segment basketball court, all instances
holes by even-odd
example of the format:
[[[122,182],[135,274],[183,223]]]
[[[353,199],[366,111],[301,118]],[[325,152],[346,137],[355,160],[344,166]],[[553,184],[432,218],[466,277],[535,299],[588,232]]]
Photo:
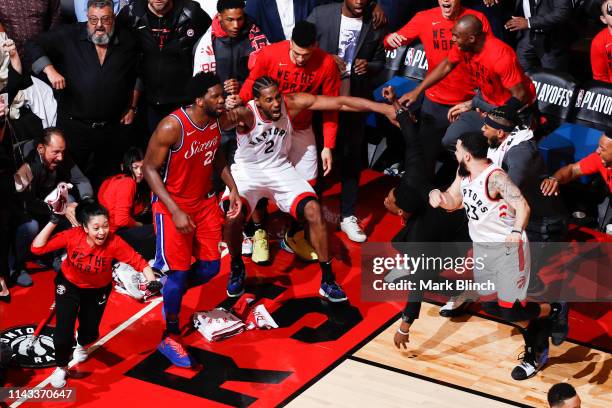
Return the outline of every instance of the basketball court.
[[[318,297],[320,273],[318,265],[302,263],[280,249],[276,240],[271,240],[272,266],[260,266],[247,262],[247,291],[272,302],[269,310],[280,328],[272,330],[252,330],[219,342],[209,343],[189,325],[194,311],[208,310],[223,304],[229,267],[227,256],[223,261],[221,274],[208,284],[190,290],[184,298],[181,320],[188,349],[200,364],[194,369],[175,368],[156,350],[164,326],[159,298],[145,304],[114,292],[110,298],[102,322],[99,339],[86,362],[74,367],[68,386],[75,389],[76,402],[35,403],[45,407],[160,406],[201,407],[246,406],[259,407],[284,406],[296,407],[351,406],[418,407],[545,407],[546,391],[556,382],[569,381],[576,387],[585,407],[612,407],[612,338],[612,311],[609,304],[576,304],[571,311],[569,340],[559,347],[551,347],[549,363],[542,372],[523,382],[512,381],[510,374],[522,349],[522,338],[511,325],[483,315],[475,308],[468,315],[450,320],[438,317],[439,303],[426,303],[411,330],[408,350],[400,351],[393,346],[393,335],[397,327],[403,303],[366,303],[361,299],[360,247],[333,229],[331,242],[335,274],[347,292],[350,302],[343,304],[329,304]],[[46,315],[53,300],[52,271],[40,271],[33,274],[34,286],[30,288],[13,287],[11,304],[0,304],[0,333],[13,329],[12,342]],[[385,212],[382,202],[388,190],[398,180],[366,170],[362,175],[358,212],[371,242],[388,242],[400,227],[398,218]],[[47,387],[53,367],[45,368],[12,368],[8,373],[8,387]],[[339,183],[326,188],[324,213],[330,225],[338,219]],[[43,345],[29,358],[53,362],[52,349]],[[284,227],[285,219],[273,215],[269,228],[272,237]],[[581,230],[581,236],[593,241],[606,239],[602,234]],[[11,407],[35,405],[29,400],[7,403]]]

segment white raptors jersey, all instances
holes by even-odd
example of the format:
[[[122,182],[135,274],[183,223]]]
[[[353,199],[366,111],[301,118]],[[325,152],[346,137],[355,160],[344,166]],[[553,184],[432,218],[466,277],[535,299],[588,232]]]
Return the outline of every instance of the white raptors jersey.
[[[492,164],[471,182],[467,176],[461,180],[461,188],[464,206],[468,220],[469,233],[473,242],[495,243],[504,242],[507,235],[511,233],[515,220],[515,214],[513,209],[502,199],[493,199],[488,196],[487,183],[491,174],[496,171],[504,171],[499,167]]]
[[[283,98],[281,101],[281,117],[276,121],[272,121],[265,119],[256,106],[255,101],[252,100],[248,102],[247,106],[254,114],[254,126],[248,133],[244,134],[237,132],[237,149],[235,153],[235,162],[241,166],[258,169],[277,168],[290,165],[288,158],[288,152],[293,129]]]

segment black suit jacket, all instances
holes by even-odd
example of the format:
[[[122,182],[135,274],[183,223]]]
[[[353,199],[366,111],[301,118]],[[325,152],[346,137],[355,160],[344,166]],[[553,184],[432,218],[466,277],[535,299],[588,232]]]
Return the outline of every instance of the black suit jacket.
[[[385,60],[385,54],[382,41],[384,33],[381,29],[375,30],[372,23],[370,14],[366,13],[363,18],[363,23],[357,44],[356,59],[364,59],[368,61],[368,73],[365,75],[357,75],[354,71],[353,65],[350,79],[351,95],[368,98],[372,98],[372,87],[370,79],[384,68]],[[317,38],[320,48],[330,54],[337,55],[341,20],[342,3],[334,3],[316,7],[311,13],[307,20],[316,25],[317,31]]]
[[[531,31],[563,38],[568,36],[568,24],[572,16],[573,10],[572,0],[530,0],[531,8],[531,16],[529,20]],[[515,5],[515,16],[524,16],[523,5],[522,0],[516,0]]]

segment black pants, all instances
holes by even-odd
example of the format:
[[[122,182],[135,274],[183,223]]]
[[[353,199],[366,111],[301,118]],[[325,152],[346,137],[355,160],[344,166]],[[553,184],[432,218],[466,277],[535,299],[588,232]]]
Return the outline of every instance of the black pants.
[[[451,106],[440,104],[432,101],[425,96],[421,110],[421,121],[418,135],[419,141],[423,147],[423,158],[425,169],[425,175],[432,180],[435,170],[435,166],[438,158],[443,151],[442,146],[442,139],[450,123],[447,116]]]
[[[516,51],[519,62],[524,70],[528,72],[539,68],[543,68],[562,71],[568,71],[569,56],[566,44],[570,42],[559,41],[544,34],[538,34],[530,30],[522,30],[519,35]]]
[[[339,119],[339,136],[338,140],[339,148],[341,177],[341,214],[343,218],[354,215],[354,211],[358,196],[359,179],[361,173],[364,149],[365,121],[365,116],[363,113],[341,112]]]
[[[130,133],[131,126],[122,125],[117,121],[108,123],[103,126],[94,127],[89,123],[75,119],[66,113],[58,112],[57,126],[64,131],[66,137],[67,149],[71,157],[81,170],[89,179],[94,189],[100,186],[103,180],[107,177],[118,172],[123,154],[131,144]]]
[[[91,289],[81,288],[69,282],[60,272],[55,280],[56,324],[54,338],[54,342],[57,367],[66,367],[71,359],[71,350],[74,344],[75,325],[78,318],[79,323],[78,334],[78,344],[87,345],[94,342],[99,336],[99,326],[112,288],[111,284],[101,288]]]

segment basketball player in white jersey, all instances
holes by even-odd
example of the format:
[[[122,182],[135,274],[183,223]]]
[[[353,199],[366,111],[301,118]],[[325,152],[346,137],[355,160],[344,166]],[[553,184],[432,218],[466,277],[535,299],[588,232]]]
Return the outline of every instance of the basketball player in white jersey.
[[[548,318],[551,312],[551,305],[526,302],[529,279],[529,250],[527,237],[524,231],[529,219],[530,209],[520,190],[503,170],[487,159],[488,145],[487,139],[479,132],[462,134],[457,143],[455,155],[459,164],[457,178],[445,193],[434,189],[430,194],[430,205],[435,208],[440,207],[450,211],[465,207],[470,237],[474,243],[473,257],[482,261],[483,268],[474,267],[474,282],[479,283],[493,282],[494,290],[479,290],[483,309],[489,313],[515,323],[520,327],[525,339],[525,353],[521,363],[512,370],[512,379],[522,380],[532,377],[545,365],[548,358],[548,337],[550,333]]]
[[[317,254],[322,273],[320,295],[335,303],[347,300],[345,292],[335,280],[332,271],[326,224],[316,195],[312,187],[295,169],[288,157],[293,131],[292,118],[307,109],[312,110],[373,111],[384,115],[395,121],[395,111],[391,106],[360,98],[348,97],[331,97],[301,93],[281,95],[276,82],[271,77],[263,76],[255,80],[253,87],[254,100],[229,112],[233,122],[237,124],[237,149],[231,171],[247,213],[247,217],[251,215],[258,201],[263,198],[271,199],[281,211],[289,213],[297,219],[305,219],[308,224],[311,242]],[[226,220],[223,239],[227,242],[231,258],[231,273],[227,289],[228,295],[232,297],[241,295],[244,290],[245,270],[241,255],[242,232],[245,216]]]

